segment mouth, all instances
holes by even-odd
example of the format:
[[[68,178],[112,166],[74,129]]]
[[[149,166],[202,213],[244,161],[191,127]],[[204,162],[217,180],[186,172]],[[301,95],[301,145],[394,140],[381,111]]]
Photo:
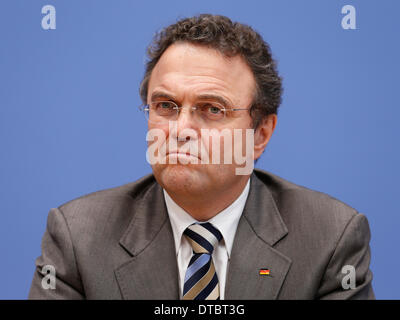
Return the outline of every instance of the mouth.
[[[182,158],[187,160],[194,159],[200,160],[200,158],[196,155],[194,155],[189,152],[175,151],[171,151],[166,154],[167,158],[168,156],[171,157]]]

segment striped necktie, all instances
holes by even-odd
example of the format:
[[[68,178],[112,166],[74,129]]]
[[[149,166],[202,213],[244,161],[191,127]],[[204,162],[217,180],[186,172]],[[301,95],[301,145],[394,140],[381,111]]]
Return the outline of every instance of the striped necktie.
[[[190,243],[193,249],[193,255],[189,263],[185,276],[183,292],[183,300],[219,300],[220,297],[218,279],[212,259],[212,252],[222,238],[222,233],[208,222],[206,223],[196,223],[189,226],[184,232],[184,234]]]

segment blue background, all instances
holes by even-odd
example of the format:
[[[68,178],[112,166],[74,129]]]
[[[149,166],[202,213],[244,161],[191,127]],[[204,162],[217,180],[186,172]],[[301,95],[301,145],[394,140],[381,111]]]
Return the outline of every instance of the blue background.
[[[2,0],[0,4],[0,165],[0,275],[0,299],[23,299],[27,297],[34,270],[34,259],[41,254],[40,245],[49,209],[86,193],[131,182],[152,171],[145,159],[145,144],[146,123],[137,108],[140,103],[138,87],[144,71],[145,49],[156,31],[180,18],[202,13],[219,13],[254,27],[270,45],[284,80],[284,94],[276,131],[257,167],[270,171],[298,184],[327,193],[347,203],[367,216],[372,232],[371,247],[374,290],[378,299],[399,299],[400,240],[398,206],[400,173],[399,128],[399,20],[400,2],[394,0],[280,1],[112,1]],[[354,5],[357,11],[357,30],[343,30],[341,26],[341,7],[347,4]],[[43,30],[41,8],[48,3],[56,7],[56,30]]]

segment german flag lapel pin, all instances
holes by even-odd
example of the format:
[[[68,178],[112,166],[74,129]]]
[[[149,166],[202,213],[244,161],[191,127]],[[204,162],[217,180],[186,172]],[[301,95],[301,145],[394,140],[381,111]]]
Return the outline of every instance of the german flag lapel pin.
[[[259,275],[262,276],[271,276],[270,271],[270,269],[268,268],[263,268],[259,270]]]

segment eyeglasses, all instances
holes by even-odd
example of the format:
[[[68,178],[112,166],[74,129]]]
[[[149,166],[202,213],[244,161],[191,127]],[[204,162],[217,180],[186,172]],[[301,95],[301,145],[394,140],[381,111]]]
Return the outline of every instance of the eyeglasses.
[[[204,101],[200,101],[190,107],[191,110],[194,114],[195,120],[208,124],[212,124],[225,121],[229,118],[227,116],[231,112],[242,110],[250,110],[246,108],[227,108],[220,104],[215,102]],[[176,121],[183,106],[178,106],[174,101],[155,101],[141,108],[144,113],[147,120],[153,123],[161,123],[171,121]]]

